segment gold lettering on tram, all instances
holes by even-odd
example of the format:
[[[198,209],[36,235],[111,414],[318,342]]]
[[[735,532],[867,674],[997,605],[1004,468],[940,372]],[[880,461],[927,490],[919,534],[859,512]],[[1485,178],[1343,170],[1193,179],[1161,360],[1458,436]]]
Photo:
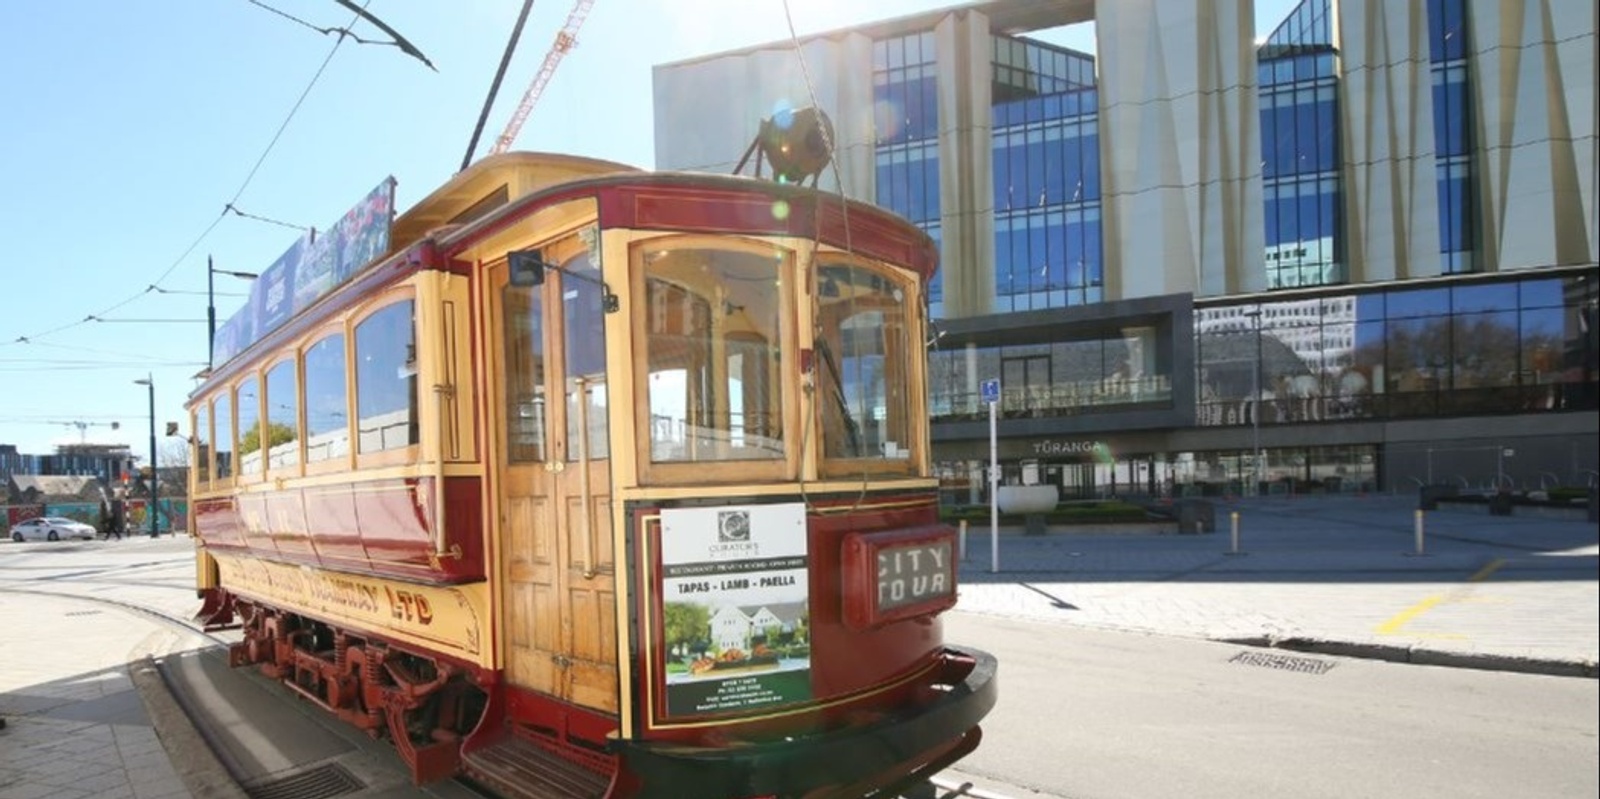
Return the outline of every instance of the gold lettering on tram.
[[[618,711],[617,636],[615,617],[615,554],[612,550],[603,296],[597,266],[576,236],[542,250],[539,257],[553,265],[535,285],[523,271],[497,267],[493,282],[489,356],[498,380],[498,452],[501,547],[506,581],[502,595],[506,675],[512,684],[605,712]]]

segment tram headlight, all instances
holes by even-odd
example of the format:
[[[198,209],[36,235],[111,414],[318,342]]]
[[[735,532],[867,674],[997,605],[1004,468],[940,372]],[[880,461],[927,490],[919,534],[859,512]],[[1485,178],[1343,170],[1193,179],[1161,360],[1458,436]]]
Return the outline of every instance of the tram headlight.
[[[907,530],[850,534],[845,538],[843,551],[844,581],[844,622],[853,629],[862,630],[911,617],[935,614],[954,605],[956,597],[955,536],[949,528],[940,526]]]

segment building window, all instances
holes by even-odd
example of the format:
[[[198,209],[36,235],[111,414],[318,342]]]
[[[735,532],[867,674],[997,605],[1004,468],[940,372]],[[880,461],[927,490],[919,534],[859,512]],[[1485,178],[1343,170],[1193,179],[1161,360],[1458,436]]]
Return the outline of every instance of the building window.
[[[993,132],[993,206],[995,210],[995,311],[1000,312],[1078,306],[1104,300],[1097,101],[1093,56],[1034,42],[995,37]]]

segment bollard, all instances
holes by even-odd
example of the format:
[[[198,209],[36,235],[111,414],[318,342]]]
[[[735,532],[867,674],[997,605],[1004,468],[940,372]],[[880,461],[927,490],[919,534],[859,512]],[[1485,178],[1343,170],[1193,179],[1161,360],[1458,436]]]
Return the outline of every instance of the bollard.
[[[1423,510],[1418,509],[1414,511],[1415,555],[1421,555],[1425,554],[1424,541],[1424,518],[1425,514]]]
[[[965,518],[959,521],[958,554],[959,560],[963,562],[967,561],[967,540],[968,522]]]
[[[1230,513],[1231,537],[1231,547],[1230,554],[1239,554],[1239,514],[1236,510]]]

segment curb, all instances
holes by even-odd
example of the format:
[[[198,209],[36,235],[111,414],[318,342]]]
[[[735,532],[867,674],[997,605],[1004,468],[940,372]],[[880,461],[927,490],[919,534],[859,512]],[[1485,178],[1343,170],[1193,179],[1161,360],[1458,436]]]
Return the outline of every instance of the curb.
[[[128,664],[130,677],[141,698],[156,734],[171,761],[173,768],[192,796],[202,799],[248,799],[248,795],[236,782],[174,696],[156,659],[152,655]]]
[[[1595,661],[1573,661],[1488,654],[1457,653],[1422,647],[1411,647],[1295,637],[1254,636],[1250,637],[1214,639],[1228,644],[1412,664],[1565,677],[1600,679],[1600,668]]]

